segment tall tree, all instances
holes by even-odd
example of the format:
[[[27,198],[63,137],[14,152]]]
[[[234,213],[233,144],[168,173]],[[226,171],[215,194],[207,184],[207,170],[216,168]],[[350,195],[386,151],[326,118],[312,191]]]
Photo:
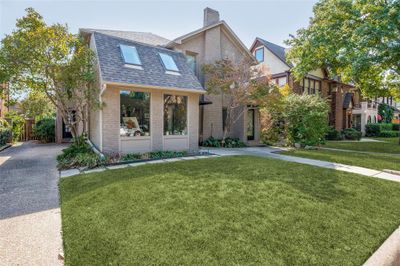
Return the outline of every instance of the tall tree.
[[[295,63],[293,70],[296,77],[300,78],[310,71],[324,66],[332,76],[339,75],[345,82],[352,82],[358,86],[366,96],[396,96],[400,98],[400,0],[321,0],[313,8],[314,15],[310,20],[309,27],[298,30],[296,36],[292,36],[286,43],[292,47],[288,54],[288,59]]]
[[[225,120],[224,122],[225,126],[223,134],[223,142],[234,125],[243,114],[247,105],[259,105],[265,95],[267,95],[271,86],[268,77],[263,69],[259,69],[254,67],[251,62],[243,61],[239,63],[235,63],[228,59],[223,59],[211,64],[205,64],[202,69],[206,79],[206,89],[208,93],[221,96],[222,107],[223,106],[227,108]]]
[[[0,80],[9,82],[11,91],[25,90],[29,93],[35,92],[44,94],[54,106],[58,108],[66,125],[70,127],[74,137],[79,136],[78,125],[84,125],[87,118],[86,113],[88,109],[99,108],[100,106],[96,96],[99,90],[98,86],[94,86],[95,79],[94,62],[94,54],[77,35],[69,33],[67,25],[58,24],[48,25],[44,22],[43,17],[32,8],[27,8],[26,15],[17,21],[15,30],[1,41],[0,54]]]

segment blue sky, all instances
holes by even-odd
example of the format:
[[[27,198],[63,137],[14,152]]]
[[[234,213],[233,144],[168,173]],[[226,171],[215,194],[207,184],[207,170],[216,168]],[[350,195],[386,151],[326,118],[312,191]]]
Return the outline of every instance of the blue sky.
[[[172,39],[201,27],[203,22],[203,9],[208,6],[219,11],[221,19],[225,20],[248,47],[252,44],[255,37],[261,37],[277,44],[283,45],[283,41],[288,38],[289,34],[294,34],[298,28],[307,26],[309,19],[312,15],[312,8],[316,0],[294,0],[236,1],[112,1],[96,0],[78,1],[74,0],[66,1],[55,0],[51,1],[36,0],[38,1],[0,0],[0,38],[11,32],[15,25],[16,19],[24,15],[24,8],[33,7],[43,16],[48,24],[57,22],[68,24],[70,31],[76,33],[79,28],[94,28],[128,30],[150,32]]]

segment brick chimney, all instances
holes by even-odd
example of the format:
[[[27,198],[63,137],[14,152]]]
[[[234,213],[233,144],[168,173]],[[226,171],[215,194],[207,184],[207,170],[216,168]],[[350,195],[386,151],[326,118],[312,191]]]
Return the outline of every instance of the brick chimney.
[[[203,26],[205,27],[218,22],[220,21],[219,12],[208,7],[204,9],[204,22]]]

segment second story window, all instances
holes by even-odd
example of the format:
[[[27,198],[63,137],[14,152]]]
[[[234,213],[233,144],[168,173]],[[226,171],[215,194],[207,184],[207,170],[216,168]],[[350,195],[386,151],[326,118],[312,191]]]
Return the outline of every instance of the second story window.
[[[262,47],[257,49],[256,48],[255,54],[256,60],[259,62],[263,62],[264,60],[264,48]]]
[[[172,71],[179,72],[179,70],[173,58],[169,54],[163,53],[159,53],[161,59],[164,66],[167,71]]]
[[[319,94],[321,90],[321,81],[316,80],[308,78],[304,78],[304,79],[300,81],[300,85],[302,92],[302,93],[311,94]]]
[[[194,74],[197,74],[196,69],[197,62],[196,57],[197,56],[191,53],[186,53],[186,59],[187,63],[192,70]]]
[[[141,63],[136,47],[132,46],[122,45],[120,45],[121,52],[124,60],[126,64],[139,65],[141,65]]]

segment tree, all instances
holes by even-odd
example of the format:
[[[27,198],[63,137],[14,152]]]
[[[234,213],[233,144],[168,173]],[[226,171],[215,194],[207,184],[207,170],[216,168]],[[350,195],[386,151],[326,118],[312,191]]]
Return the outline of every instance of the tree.
[[[215,62],[214,64],[205,64],[202,69],[206,79],[206,89],[208,93],[221,96],[222,105],[227,108],[225,120],[225,126],[222,139],[223,143],[233,126],[242,115],[245,110],[245,106],[250,105],[257,105],[268,92],[270,88],[268,79],[263,71],[253,67],[251,62],[243,61],[237,64],[228,59],[224,59]]]
[[[359,0],[322,0],[313,7],[314,17],[310,19],[309,27],[298,30],[296,35],[285,42],[292,47],[288,54],[288,59],[296,64],[292,70],[298,80],[310,71],[322,67],[328,70],[331,76],[338,75],[346,82],[352,82],[361,90],[364,95],[372,97],[377,96],[400,96],[400,44],[399,40],[400,32],[400,0],[375,0],[371,1]]]
[[[41,92],[37,91],[33,91],[29,93],[29,94],[26,98],[21,101],[20,106],[25,117],[34,118],[32,119],[38,120],[44,117],[54,116],[55,112],[55,110],[54,106],[51,102],[46,95]]]
[[[27,8],[27,15],[17,20],[16,29],[1,41],[0,56],[0,80],[9,82],[11,91],[19,91],[24,90],[29,93],[44,94],[53,105],[59,110],[66,125],[70,127],[73,136],[77,138],[79,125],[85,125],[87,111],[91,109],[100,108],[100,104],[96,96],[100,88],[95,86],[94,55],[79,36],[69,33],[67,25],[58,24],[46,25],[41,15],[31,8]],[[71,117],[75,119],[67,119]]]
[[[381,121],[379,122],[386,123],[391,123],[393,118],[394,112],[394,108],[389,105],[384,103],[380,103],[378,107],[378,113],[381,118]]]

